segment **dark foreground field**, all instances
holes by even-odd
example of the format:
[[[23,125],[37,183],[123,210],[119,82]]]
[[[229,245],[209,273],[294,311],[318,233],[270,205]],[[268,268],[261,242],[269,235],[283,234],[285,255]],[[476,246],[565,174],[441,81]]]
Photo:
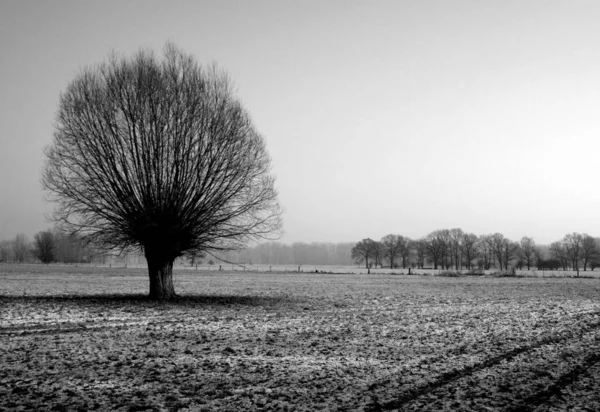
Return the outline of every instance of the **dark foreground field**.
[[[176,272],[176,289],[183,297],[172,303],[146,302],[147,279],[143,270],[78,268],[0,265],[0,410],[154,410],[233,411],[256,410],[479,411],[502,410],[525,411],[600,410],[600,281],[596,279],[491,278],[372,275],[339,275],[279,273]]]

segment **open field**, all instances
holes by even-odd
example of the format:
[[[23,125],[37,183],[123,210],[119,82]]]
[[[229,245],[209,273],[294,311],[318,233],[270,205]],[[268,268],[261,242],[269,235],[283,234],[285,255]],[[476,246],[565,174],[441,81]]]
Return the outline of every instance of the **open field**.
[[[367,274],[367,269],[361,265],[293,265],[237,264],[226,263],[208,264],[176,266],[176,270],[185,271],[215,272],[215,271],[264,273],[269,272],[294,272],[313,273],[317,272],[337,274]],[[65,271],[69,273],[92,273],[99,270],[138,269],[145,273],[148,267],[144,264],[128,264],[122,263],[104,264],[89,263],[75,265],[53,264],[46,266],[37,264],[29,265],[33,272],[54,272]],[[516,276],[533,277],[577,277],[576,271],[570,270],[538,270],[534,268],[530,270],[516,270]],[[371,274],[388,274],[395,275],[404,274],[408,276],[409,268],[371,268]],[[431,275],[436,275],[449,270],[428,268],[422,269],[411,268],[410,274]],[[584,271],[580,269],[579,277],[600,278],[600,269]],[[4,264],[5,268],[12,267],[19,271],[19,264]],[[488,276],[500,272],[495,269],[484,271]],[[462,269],[461,273],[468,274],[470,270]],[[453,268],[449,272],[457,272]]]
[[[183,297],[174,303],[146,302],[147,278],[144,269],[66,267],[33,265],[0,265],[0,410],[191,410],[222,411],[256,410],[475,411],[506,410],[521,411],[600,410],[600,283],[599,279],[543,278],[446,277],[376,274],[257,273],[179,270],[175,274],[175,288]]]

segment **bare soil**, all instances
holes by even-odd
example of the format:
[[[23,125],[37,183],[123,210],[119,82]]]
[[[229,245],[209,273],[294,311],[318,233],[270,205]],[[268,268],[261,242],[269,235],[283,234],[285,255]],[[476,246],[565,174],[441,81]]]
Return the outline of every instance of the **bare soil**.
[[[175,288],[182,298],[164,304],[146,300],[148,281],[145,270],[0,264],[0,410],[238,411],[242,410],[421,411],[535,411],[600,410],[600,283],[599,279],[541,278],[455,278],[377,274],[276,273],[175,271]]]

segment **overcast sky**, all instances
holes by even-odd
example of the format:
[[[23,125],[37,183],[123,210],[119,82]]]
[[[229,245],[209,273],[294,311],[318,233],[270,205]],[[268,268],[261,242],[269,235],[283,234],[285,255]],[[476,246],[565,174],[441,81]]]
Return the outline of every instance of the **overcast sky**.
[[[39,182],[44,147],[51,142],[58,97],[82,66],[102,62],[112,49],[128,55],[142,47],[160,50],[170,40],[203,63],[216,62],[230,74],[259,131],[266,137],[284,213],[285,241],[352,241],[394,233],[417,238],[437,229],[458,227],[477,234],[500,232],[514,240],[530,235],[539,243],[550,243],[573,231],[600,236],[600,1],[479,1],[203,1],[1,1],[0,6],[0,240],[14,237],[19,231],[29,236],[52,225],[43,216],[52,209],[46,202]]]

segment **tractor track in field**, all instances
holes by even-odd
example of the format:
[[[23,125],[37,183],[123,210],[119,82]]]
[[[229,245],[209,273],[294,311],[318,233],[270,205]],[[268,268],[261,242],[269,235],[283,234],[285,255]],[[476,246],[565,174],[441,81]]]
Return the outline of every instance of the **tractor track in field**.
[[[581,363],[576,366],[570,371],[560,376],[548,387],[541,391],[537,392],[522,400],[518,404],[506,410],[508,412],[531,412],[540,406],[544,404],[554,396],[561,396],[562,390],[576,382],[580,376],[586,372],[600,361],[600,353],[594,353],[585,357]]]
[[[364,409],[369,412],[386,411],[401,409],[406,404],[432,391],[443,387],[475,373],[497,365],[504,361],[509,361],[521,354],[526,353],[546,345],[576,338],[600,329],[600,318],[575,331],[566,331],[553,334],[540,339],[531,344],[523,345],[496,356],[484,360],[476,364],[468,366],[441,374],[436,379],[421,385],[416,386],[393,400],[381,403],[376,398]],[[584,363],[587,367],[580,365],[560,377],[548,388],[531,396],[529,400],[533,405],[537,402],[539,406],[553,395],[558,390],[574,382],[581,373],[600,361],[600,354],[593,354],[585,358]],[[394,377],[389,377],[384,380],[373,383],[369,388],[369,392],[392,381]],[[600,311],[592,311],[574,315],[577,319],[591,315],[600,315]]]

